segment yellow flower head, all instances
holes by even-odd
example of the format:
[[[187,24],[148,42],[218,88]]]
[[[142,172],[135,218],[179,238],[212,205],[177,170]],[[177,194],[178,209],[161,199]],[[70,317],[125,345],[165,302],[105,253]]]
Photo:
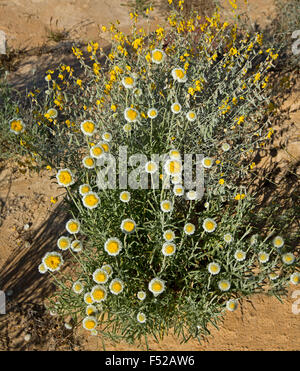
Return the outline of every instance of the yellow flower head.
[[[65,236],[60,237],[57,241],[57,244],[58,248],[62,250],[66,250],[69,249],[71,242],[70,238]]]
[[[79,188],[79,192],[81,196],[83,196],[89,192],[91,191],[91,187],[87,184],[82,184]]]
[[[160,205],[162,211],[166,213],[168,212],[172,212],[173,208],[173,205],[171,201],[167,200],[163,200]]]
[[[151,58],[152,62],[158,64],[162,63],[165,59],[166,55],[164,51],[163,50],[155,49],[151,51]]]
[[[162,247],[162,252],[164,256],[170,256],[174,254],[175,254],[176,248],[175,244],[171,242],[165,242]]]
[[[175,233],[171,230],[166,230],[163,235],[163,237],[165,240],[166,241],[170,242],[174,240],[175,238]]]
[[[95,168],[95,161],[93,157],[89,156],[85,156],[82,161],[84,167],[88,169],[92,169]]]
[[[173,69],[171,73],[173,78],[175,81],[183,83],[187,81],[186,71],[183,69],[179,67],[177,67]]]
[[[165,289],[165,282],[162,280],[158,278],[154,278],[149,282],[148,289],[152,292],[154,296],[157,296],[162,293]]]
[[[42,260],[43,263],[48,270],[53,272],[59,270],[63,263],[64,263],[63,258],[61,254],[57,252],[50,252],[46,253]]]
[[[110,283],[109,288],[111,293],[115,295],[116,295],[120,294],[123,290],[124,289],[124,285],[123,281],[117,278],[114,278]]]
[[[194,234],[195,230],[195,225],[191,223],[187,223],[184,227],[184,230],[185,234],[190,235]]]
[[[206,218],[203,223],[203,229],[207,232],[209,233],[214,232],[217,226],[217,224],[214,220],[210,218]]]
[[[230,281],[226,280],[221,280],[218,282],[218,286],[221,291],[228,291],[230,289],[231,285]]]
[[[20,134],[20,133],[24,132],[25,128],[25,125],[21,118],[20,120],[18,117],[18,119],[14,119],[10,121],[10,131],[16,134]]]
[[[207,266],[209,267],[207,267],[210,274],[215,275],[219,273],[220,271],[220,265],[218,263],[214,262],[211,263]]]
[[[172,159],[168,159],[170,160],[167,160],[164,166],[164,168],[167,174],[171,176],[180,175],[182,172],[182,165],[181,160]]]
[[[106,271],[100,268],[97,268],[93,273],[93,279],[96,283],[101,284],[105,284],[108,280],[108,275]]]
[[[101,285],[96,285],[92,288],[91,292],[91,296],[94,302],[100,302],[105,300],[107,296],[107,291],[105,287]]]
[[[57,180],[59,185],[66,187],[70,186],[70,185],[74,184],[75,180],[73,175],[71,171],[68,169],[60,169],[56,175]]]
[[[136,224],[134,220],[130,219],[124,219],[121,224],[121,229],[123,233],[129,234],[134,232],[136,228]]]
[[[132,123],[130,122],[135,122],[139,119],[139,115],[138,111],[132,108],[126,108],[124,112],[124,116],[126,121]]]
[[[95,132],[96,130],[96,126],[94,122],[90,120],[86,120],[81,123],[81,131],[87,136],[92,136]]]
[[[88,192],[88,193],[84,195],[82,199],[83,205],[89,209],[92,209],[97,207],[100,201],[99,197],[98,196],[95,192]]]
[[[88,316],[83,319],[83,327],[87,330],[91,331],[95,329],[97,325],[97,319],[95,317],[91,316]]]
[[[84,286],[82,282],[78,281],[77,281],[73,283],[72,288],[73,292],[75,292],[77,294],[81,294],[84,288]]]
[[[226,307],[228,311],[235,311],[237,308],[238,304],[236,300],[235,299],[231,299],[226,302]]]
[[[118,255],[122,249],[122,244],[120,240],[117,238],[113,237],[111,238],[110,238],[105,242],[104,249],[109,255],[114,256]]]
[[[79,232],[80,228],[80,223],[79,221],[74,219],[70,219],[66,224],[66,228],[69,233],[71,234],[75,234]]]

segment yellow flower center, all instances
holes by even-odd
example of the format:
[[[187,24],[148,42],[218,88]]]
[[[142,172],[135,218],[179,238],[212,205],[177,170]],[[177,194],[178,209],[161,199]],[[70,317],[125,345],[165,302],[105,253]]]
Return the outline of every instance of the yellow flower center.
[[[174,246],[172,245],[167,245],[165,248],[165,252],[168,254],[172,254],[174,251]]]
[[[178,77],[180,79],[184,78],[185,74],[182,70],[177,69],[176,71],[175,69],[175,73],[176,77]]]
[[[169,232],[165,234],[165,237],[167,240],[171,240],[173,238],[173,234]]]
[[[187,225],[186,228],[186,230],[188,233],[193,231],[194,229],[195,228],[191,225]]]
[[[218,270],[218,266],[216,265],[211,265],[210,269],[211,269],[212,272],[217,272]]]
[[[17,132],[20,132],[23,128],[23,126],[21,120],[15,120],[11,122],[11,129]]]
[[[147,170],[150,172],[155,170],[155,164],[151,163],[150,162],[147,166]]]
[[[80,291],[82,288],[83,287],[79,284],[76,284],[74,287],[75,291]]]
[[[195,113],[194,112],[190,112],[189,114],[189,118],[194,119],[195,117]]]
[[[135,226],[135,224],[131,221],[126,221],[123,226],[124,230],[128,232],[130,232],[134,230]]]
[[[245,256],[244,255],[242,252],[238,252],[237,254],[237,258],[240,259],[241,259]]]
[[[84,197],[84,202],[89,206],[93,206],[97,205],[98,201],[97,197],[95,195],[91,194],[92,195],[88,195]]]
[[[112,285],[111,289],[113,289],[111,290],[117,293],[121,291],[122,290],[122,286],[120,282],[114,282]]]
[[[180,162],[179,162],[175,160],[171,161],[170,160],[169,167],[169,172],[172,174],[177,174],[181,172],[181,166]]]
[[[180,111],[180,106],[178,104],[174,104],[173,106],[173,110],[177,112]]]
[[[169,210],[170,210],[170,203],[168,202],[164,202],[162,206],[164,208],[162,209]]]
[[[131,109],[130,108],[127,112],[127,117],[131,120],[135,120],[137,117],[137,112],[135,110]]]
[[[293,277],[293,282],[298,283],[299,283],[300,279],[298,275],[297,275]]]
[[[228,283],[226,282],[221,282],[220,287],[225,290],[228,288]]]
[[[156,115],[156,111],[155,110],[151,110],[149,113],[150,116],[153,117]]]
[[[93,308],[87,308],[87,311],[86,312],[88,316],[94,315],[95,313]]]
[[[84,193],[88,193],[90,191],[90,187],[88,186],[84,186],[81,188],[81,192]]]
[[[89,157],[85,159],[85,164],[90,167],[91,166],[95,165],[94,164],[94,162],[93,158]]]
[[[155,51],[152,55],[154,60],[159,61],[161,61],[163,57],[163,53],[160,51]]]
[[[103,149],[101,147],[95,146],[93,147],[92,148],[92,152],[95,156],[99,156],[103,153]]]
[[[96,324],[96,322],[92,320],[89,320],[85,321],[85,327],[90,330],[95,328]]]
[[[124,80],[125,84],[128,85],[133,85],[134,81],[132,77],[126,77]]]
[[[207,230],[213,230],[214,226],[215,226],[213,222],[211,221],[206,221],[205,226]]]
[[[104,272],[98,272],[95,276],[96,281],[100,283],[105,282],[107,279],[107,274]]]
[[[138,317],[139,321],[143,322],[145,319],[145,315],[141,314],[139,314]]]
[[[58,256],[55,255],[52,255],[48,256],[45,260],[45,262],[46,266],[52,269],[55,269],[59,266],[61,262],[61,258]]]
[[[92,297],[89,295],[85,297],[87,298],[85,299],[88,304],[92,304],[93,302]]]
[[[209,159],[205,159],[204,162],[205,166],[211,166],[211,160]]]
[[[62,239],[59,241],[59,245],[61,249],[66,249],[68,247],[69,243],[67,239]]]
[[[106,143],[102,143],[101,146],[105,152],[108,152],[109,150],[109,145]]]
[[[95,126],[93,122],[89,121],[85,121],[87,122],[84,122],[83,127],[84,131],[88,133],[93,133],[94,129],[95,131]]]
[[[116,241],[110,241],[107,245],[107,250],[111,253],[115,253],[119,251],[119,243]]]
[[[163,287],[163,286],[160,282],[156,281],[152,284],[152,289],[154,292],[158,292],[162,291]]]

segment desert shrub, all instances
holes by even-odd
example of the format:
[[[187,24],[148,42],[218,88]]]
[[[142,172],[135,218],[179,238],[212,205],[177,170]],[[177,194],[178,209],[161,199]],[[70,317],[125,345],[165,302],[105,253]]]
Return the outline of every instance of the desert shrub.
[[[209,323],[216,325],[226,310],[234,310],[242,297],[264,290],[279,297],[290,282],[299,283],[299,263],[294,241],[291,215],[282,216],[281,228],[267,215],[261,214],[256,205],[260,189],[250,188],[249,176],[256,165],[253,160],[254,152],[265,145],[273,134],[268,117],[268,96],[269,72],[279,56],[272,48],[265,49],[261,34],[250,35],[235,24],[221,21],[218,11],[204,20],[196,12],[187,17],[181,14],[182,0],[178,10],[170,11],[168,29],[160,27],[150,36],[137,26],[137,16],[132,14],[132,33],[127,36],[112,24],[110,30],[112,46],[107,54],[94,42],[90,42],[84,51],[74,46],[73,52],[80,62],[84,75],[78,79],[70,66],[62,65],[55,71],[47,71],[48,90],[43,104],[32,92],[31,126],[19,119],[11,122],[13,129],[29,147],[33,144],[37,154],[56,170],[56,180],[67,192],[66,202],[72,216],[66,226],[66,233],[57,240],[57,250],[46,253],[39,267],[40,272],[49,274],[57,285],[57,290],[49,300],[48,308],[62,317],[71,315],[76,323],[83,326],[94,335],[98,333],[104,338],[133,342],[152,334],[157,340],[171,329],[185,341],[192,337],[200,338],[207,333]],[[66,260],[73,262],[63,273],[57,272]]]

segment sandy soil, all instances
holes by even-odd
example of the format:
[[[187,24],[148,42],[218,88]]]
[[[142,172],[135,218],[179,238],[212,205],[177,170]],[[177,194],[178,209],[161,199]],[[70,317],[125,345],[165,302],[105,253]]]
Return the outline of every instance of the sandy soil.
[[[57,236],[64,230],[66,216],[60,202],[51,203],[51,197],[59,196],[61,192],[57,187],[56,182],[50,180],[51,172],[45,171],[39,174],[22,168],[15,160],[0,164],[0,288],[11,294],[8,298],[8,315],[0,315],[0,350],[93,350],[102,349],[102,344],[99,339],[87,336],[83,330],[68,330],[55,319],[45,312],[43,301],[54,289],[46,277],[38,273],[37,266],[45,252],[52,250],[56,243]],[[0,0],[0,29],[6,32],[9,46],[13,48],[35,48],[46,44],[54,47],[53,52],[40,55],[27,55],[10,76],[10,82],[15,86],[28,87],[28,81],[35,82],[41,65],[44,70],[66,58],[71,59],[70,48],[66,49],[63,44],[56,44],[48,40],[50,28],[68,31],[68,39],[85,42],[91,39],[99,41],[102,46],[108,45],[98,26],[118,19],[122,30],[128,28],[128,9],[119,5],[123,1],[115,0],[106,1],[98,0]],[[300,286],[292,286],[282,305],[276,298],[263,295],[256,295],[244,300],[236,312],[226,314],[219,331],[211,327],[211,334],[201,345],[196,341],[190,341],[186,344],[180,344],[175,336],[170,335],[157,345],[152,338],[149,343],[151,350],[300,350],[299,338],[300,334],[300,315],[293,314],[292,305],[296,299],[291,296]],[[274,127],[277,135],[273,145],[276,151],[272,158],[266,150],[266,156],[261,159],[259,166],[281,165],[276,180],[283,181],[288,171],[299,172],[299,125],[300,121],[299,106],[299,86],[296,86],[281,108],[281,112],[284,116],[283,121]],[[264,24],[270,20],[270,14],[274,8],[272,0],[249,0],[253,20]],[[106,350],[133,350],[138,348],[125,344],[115,345],[107,343]],[[159,20],[159,12],[156,12],[151,20],[153,28]],[[31,339],[27,343],[24,339],[24,334],[32,334]]]

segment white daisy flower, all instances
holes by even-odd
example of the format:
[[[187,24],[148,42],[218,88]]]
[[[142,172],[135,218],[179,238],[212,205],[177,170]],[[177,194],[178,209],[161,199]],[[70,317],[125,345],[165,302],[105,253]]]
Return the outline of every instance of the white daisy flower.
[[[233,299],[231,299],[227,301],[226,304],[226,308],[227,310],[232,312],[236,310],[238,306],[238,304],[237,300]]]
[[[175,114],[176,114],[180,113],[182,108],[180,104],[177,102],[176,102],[172,104],[171,107],[171,111]]]
[[[228,280],[221,280],[218,282],[218,286],[221,291],[228,291],[230,289],[231,285],[230,281]]]
[[[269,261],[269,254],[267,252],[261,251],[258,254],[258,259],[260,263],[265,263]]]
[[[174,240],[175,238],[175,233],[171,230],[166,230],[163,235],[163,237],[165,240],[166,241],[170,242]]]
[[[89,209],[93,209],[97,207],[99,205],[100,201],[99,196],[94,192],[88,192],[88,193],[84,195],[82,199],[83,205]]]
[[[182,164],[181,160],[169,159],[165,162],[164,166],[165,172],[166,170],[167,175],[174,176],[181,176],[182,170]]]
[[[98,323],[97,322],[97,321],[96,317],[92,316],[88,316],[83,319],[83,327],[87,330],[91,331],[95,329]]]
[[[205,168],[211,168],[213,164],[213,159],[209,157],[206,157],[202,159],[202,166]]]
[[[180,184],[176,184],[173,189],[173,191],[176,196],[180,196],[184,195],[184,187]]]
[[[197,198],[197,192],[193,190],[191,190],[186,193],[186,198],[189,200],[196,200]]]
[[[120,199],[121,201],[126,203],[130,201],[131,196],[130,192],[126,191],[122,191],[120,194]]]
[[[203,222],[203,229],[207,232],[209,233],[214,232],[217,226],[217,224],[214,220],[210,218],[206,218]]]
[[[145,323],[146,321],[146,316],[143,312],[139,312],[137,315],[137,321],[140,323]]]
[[[47,110],[46,115],[50,117],[48,118],[54,119],[58,116],[58,112],[55,108],[51,108]]]
[[[114,278],[110,283],[109,288],[111,293],[115,295],[117,295],[121,293],[123,291],[124,287],[124,282],[118,278]]]
[[[165,285],[164,281],[158,278],[154,278],[149,282],[148,289],[152,292],[154,296],[158,296],[160,294],[165,290]]]
[[[112,134],[108,132],[104,132],[102,135],[102,139],[107,142],[110,142],[112,139]]]
[[[113,273],[113,271],[112,266],[108,264],[104,264],[101,268],[101,269],[105,270],[108,275],[108,277],[111,277]]]
[[[82,282],[78,281],[77,281],[73,283],[72,288],[73,292],[77,294],[81,294],[83,292],[84,286]]]
[[[222,150],[225,152],[229,151],[231,147],[230,146],[228,143],[223,143],[222,146]]]
[[[158,113],[157,109],[153,108],[150,108],[147,113],[148,118],[153,119],[157,117]]]
[[[172,176],[171,181],[171,183],[175,185],[182,184],[182,178],[181,173],[180,175],[176,175]]]
[[[187,223],[186,225],[185,223],[184,229],[184,233],[188,235],[190,235],[194,234],[195,230],[195,225],[191,223]]]
[[[269,275],[270,280],[272,280],[272,281],[277,279],[279,276],[279,275],[274,272],[271,272]]]
[[[225,234],[223,238],[226,243],[230,244],[233,240],[233,236],[229,233]]]
[[[90,156],[93,158],[98,159],[104,156],[105,152],[103,148],[100,144],[99,142],[98,144],[94,145],[90,148]]]
[[[87,316],[96,316],[98,312],[98,311],[95,305],[94,305],[91,304],[87,306],[85,312]]]
[[[148,161],[145,165],[145,171],[150,174],[154,174],[158,169],[158,166],[156,162],[152,161]]]
[[[277,248],[281,248],[284,244],[284,241],[282,237],[281,236],[277,236],[273,239],[272,243],[273,241],[273,246]]]
[[[61,236],[57,241],[57,247],[61,250],[65,250],[69,249],[69,248],[71,244],[71,239],[69,237],[65,236]]]
[[[142,291],[139,291],[137,294],[137,298],[142,301],[145,300],[146,296],[146,292]]]
[[[91,187],[87,184],[82,184],[79,188],[79,192],[81,196],[83,196],[89,192],[91,191]]]
[[[179,150],[175,149],[171,149],[169,152],[169,156],[171,160],[181,160],[181,155]]]
[[[86,120],[82,122],[80,126],[82,131],[84,135],[88,136],[92,136],[94,134],[96,130],[96,126],[94,122],[90,120]]]
[[[132,127],[130,123],[126,123],[123,127],[123,131],[126,133],[129,133],[132,129]]]
[[[284,253],[286,254],[282,255],[282,259],[283,263],[288,264],[286,265],[290,265],[293,264],[295,260],[295,256],[291,253]]]
[[[134,232],[136,228],[136,224],[134,220],[130,219],[124,219],[121,224],[121,229],[123,233],[129,234]]]
[[[73,174],[72,173],[69,169],[65,168],[66,169],[61,169],[57,172],[56,177],[57,180],[59,185],[66,187],[67,187],[75,183],[75,179]]]
[[[193,122],[195,121],[197,117],[195,112],[193,111],[189,111],[188,113],[187,111],[186,118],[189,120],[187,121]]]
[[[139,88],[135,88],[133,92],[133,94],[137,97],[138,97],[142,96],[143,93],[141,89]]]
[[[16,119],[13,119],[9,122],[10,126],[10,131],[14,133],[15,134],[19,134],[24,132],[26,127],[22,119],[18,118],[14,118]]]
[[[80,223],[79,221],[74,219],[70,219],[66,224],[66,230],[71,234],[75,234],[79,232],[80,228]]]
[[[47,269],[52,272],[57,271],[58,271],[63,264],[64,262],[62,255],[60,253],[53,251],[55,252],[49,252],[45,254],[42,260],[42,262]]]
[[[290,282],[295,285],[296,285],[300,284],[300,273],[298,272],[294,272],[296,273],[291,274],[290,278]]]
[[[124,112],[124,116],[126,121],[131,123],[135,122],[139,119],[139,115],[138,111],[132,108],[126,108]]]
[[[160,205],[162,211],[165,212],[172,212],[173,208],[172,202],[168,200],[163,200]]]
[[[47,270],[46,266],[42,263],[41,264],[40,263],[38,267],[39,273],[43,274],[47,272]]]
[[[135,87],[136,83],[136,82],[133,76],[127,76],[122,79],[122,85],[127,89],[131,89]]]
[[[151,58],[152,62],[158,64],[163,63],[166,57],[166,55],[164,51],[159,49],[153,49],[151,53]]]
[[[108,280],[109,277],[108,276],[107,272],[101,268],[99,268],[94,271],[92,277],[93,275],[93,280],[98,284],[105,284]]]
[[[183,69],[179,67],[177,67],[173,69],[171,73],[174,80],[178,82],[182,82],[183,83],[187,81],[186,71]]]
[[[90,304],[94,303],[93,302],[93,299],[90,292],[88,292],[84,294],[84,302],[89,305]]]
[[[83,246],[81,241],[77,239],[73,241],[72,240],[71,247],[70,245],[71,250],[75,252],[79,252],[82,251]]]
[[[174,243],[170,242],[165,242],[162,247],[162,252],[164,256],[173,256],[171,255],[175,254],[176,250],[176,245]]]
[[[246,253],[243,250],[237,249],[235,252],[234,256],[237,261],[244,261],[246,257]]]
[[[210,263],[209,263],[207,268],[208,268],[209,273],[213,275],[215,275],[219,273],[220,271],[220,265],[218,263],[214,262]]]
[[[123,248],[121,241],[117,238],[114,237],[110,238],[105,242],[104,249],[109,255],[114,256],[118,255],[122,249],[122,246]]]
[[[103,301],[106,299],[107,295],[107,291],[105,287],[101,285],[96,285],[92,288],[91,292],[91,296],[93,300],[93,301],[98,303]]]
[[[82,159],[82,163],[84,167],[88,169],[92,169],[95,168],[95,160],[90,156],[86,156]]]

